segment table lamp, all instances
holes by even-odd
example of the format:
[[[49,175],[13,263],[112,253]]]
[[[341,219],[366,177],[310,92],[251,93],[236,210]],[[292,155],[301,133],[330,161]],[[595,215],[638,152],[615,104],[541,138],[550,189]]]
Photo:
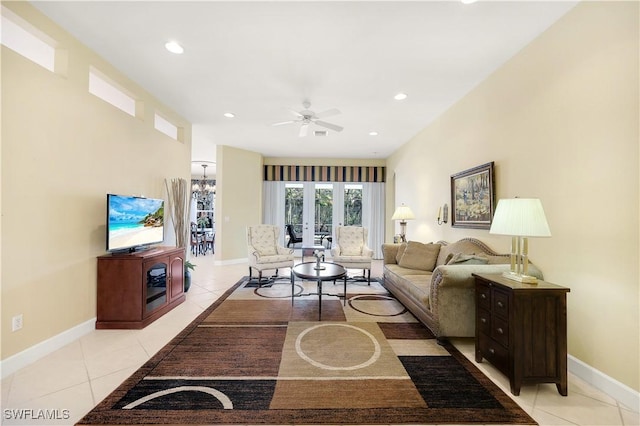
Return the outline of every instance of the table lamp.
[[[507,235],[512,236],[510,261],[511,270],[502,274],[506,278],[525,283],[537,283],[537,278],[528,275],[528,237],[551,237],[550,231],[540,199],[513,198],[515,199],[502,199],[498,202],[490,230],[490,234]]]
[[[406,242],[406,228],[407,220],[411,220],[415,219],[415,216],[411,209],[403,203],[395,210],[395,211],[391,219],[394,220],[400,220],[401,232],[400,236],[402,242]]]

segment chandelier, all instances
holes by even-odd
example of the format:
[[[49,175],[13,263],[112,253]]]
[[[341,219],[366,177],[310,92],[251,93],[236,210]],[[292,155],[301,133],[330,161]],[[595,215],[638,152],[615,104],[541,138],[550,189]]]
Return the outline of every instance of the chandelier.
[[[211,196],[215,194],[216,190],[216,180],[207,179],[206,170],[208,166],[207,164],[202,164],[203,170],[203,178],[200,180],[192,180],[192,195],[194,199],[201,202],[205,202],[210,200]]]

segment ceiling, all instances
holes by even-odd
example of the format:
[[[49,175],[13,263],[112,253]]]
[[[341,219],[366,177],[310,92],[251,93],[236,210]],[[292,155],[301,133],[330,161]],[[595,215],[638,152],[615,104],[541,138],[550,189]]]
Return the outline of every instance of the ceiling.
[[[479,1],[472,4],[450,1],[292,1],[193,1],[122,1],[48,1],[31,3],[129,77],[193,124],[192,174],[202,175],[201,161],[209,162],[208,176],[215,175],[215,145],[220,144],[258,152],[266,156],[383,159],[404,144],[574,6],[577,1]],[[308,136],[299,138],[300,123],[278,126],[272,124],[297,118],[290,110],[301,111],[306,99],[315,113],[336,108],[342,113],[322,119],[345,128],[341,133],[312,124]],[[163,45],[173,39],[185,48],[181,56],[168,52]],[[401,91],[409,96],[400,102],[393,97]],[[313,130],[328,130],[327,136],[315,136]],[[235,118],[225,118],[226,111],[235,114]]]

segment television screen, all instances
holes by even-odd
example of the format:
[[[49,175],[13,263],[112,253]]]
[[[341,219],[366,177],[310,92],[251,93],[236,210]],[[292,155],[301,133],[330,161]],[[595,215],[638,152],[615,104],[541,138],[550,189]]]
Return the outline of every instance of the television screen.
[[[152,244],[161,243],[164,239],[164,200],[111,194],[107,194],[107,242],[106,247],[107,251],[134,251],[138,248]]]

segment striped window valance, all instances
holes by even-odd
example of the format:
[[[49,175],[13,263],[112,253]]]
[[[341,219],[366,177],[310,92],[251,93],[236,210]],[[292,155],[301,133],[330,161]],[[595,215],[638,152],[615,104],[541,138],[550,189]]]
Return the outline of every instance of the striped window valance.
[[[279,165],[264,165],[264,181],[301,181],[324,182],[385,182],[385,167],[369,166],[301,166]]]

